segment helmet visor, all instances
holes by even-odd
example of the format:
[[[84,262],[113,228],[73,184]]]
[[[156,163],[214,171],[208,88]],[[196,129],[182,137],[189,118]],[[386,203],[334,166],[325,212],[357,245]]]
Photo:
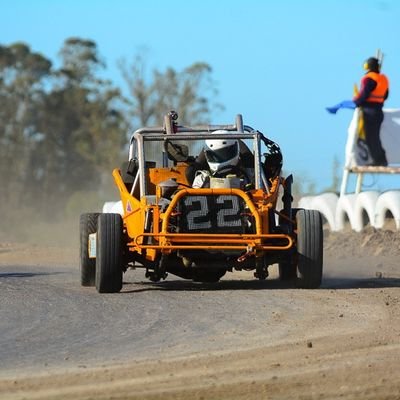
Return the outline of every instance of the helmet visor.
[[[233,145],[218,149],[214,150],[205,150],[205,153],[207,161],[213,163],[222,163],[235,158],[238,154],[238,144],[237,142],[233,144]]]

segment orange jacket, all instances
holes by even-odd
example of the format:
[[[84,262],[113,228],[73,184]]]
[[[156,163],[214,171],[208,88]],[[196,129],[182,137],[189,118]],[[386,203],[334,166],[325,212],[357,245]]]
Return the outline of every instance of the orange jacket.
[[[374,90],[370,94],[365,101],[375,103],[383,103],[385,99],[386,92],[388,91],[389,83],[387,77],[383,74],[375,72],[369,72],[364,75],[361,81],[361,88],[360,93],[361,93],[365,84],[365,80],[368,78],[374,80],[377,84]]]

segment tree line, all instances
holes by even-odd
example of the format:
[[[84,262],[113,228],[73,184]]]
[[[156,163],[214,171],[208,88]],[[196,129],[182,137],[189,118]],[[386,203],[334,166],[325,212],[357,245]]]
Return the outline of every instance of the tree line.
[[[210,66],[202,62],[196,62],[180,71],[169,67],[162,71],[157,69],[149,70],[145,53],[140,52],[134,56],[132,62],[120,61],[119,67],[125,86],[125,90],[101,76],[107,68],[94,41],[79,38],[67,38],[59,51],[60,67],[55,67],[52,61],[44,55],[34,51],[25,43],[16,43],[6,46],[0,44],[0,209],[34,209],[38,216],[53,218],[58,214],[62,214],[71,202],[84,202],[90,197],[88,193],[100,193],[110,182],[111,170],[126,158],[126,148],[131,132],[141,126],[161,125],[163,116],[171,109],[179,110],[180,123],[192,124],[208,122],[213,111],[222,106],[214,102],[217,91]]]

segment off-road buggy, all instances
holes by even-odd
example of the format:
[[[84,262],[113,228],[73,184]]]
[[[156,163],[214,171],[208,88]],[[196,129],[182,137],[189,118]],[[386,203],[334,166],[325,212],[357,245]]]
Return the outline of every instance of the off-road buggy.
[[[147,278],[155,282],[166,278],[168,273],[198,282],[216,282],[230,270],[253,270],[255,277],[261,280],[268,276],[268,266],[278,263],[280,280],[294,281],[299,288],[317,288],[321,284],[323,263],[323,240],[321,215],[318,211],[292,208],[292,175],[285,178],[281,174],[282,156],[278,145],[265,137],[261,132],[243,124],[241,115],[237,116],[234,124],[185,127],[178,124],[176,112],[171,112],[164,117],[164,127],[142,128],[134,132],[130,143],[128,162],[113,171],[113,176],[120,193],[121,201],[114,204],[110,212],[82,214],[80,220],[80,257],[81,285],[95,286],[98,292],[120,292],[123,282],[123,273],[129,268],[145,268]],[[205,141],[209,139],[236,139],[240,145],[241,157],[248,165],[226,167],[209,176],[207,184],[195,188],[189,176],[197,162],[196,156],[202,151]]]

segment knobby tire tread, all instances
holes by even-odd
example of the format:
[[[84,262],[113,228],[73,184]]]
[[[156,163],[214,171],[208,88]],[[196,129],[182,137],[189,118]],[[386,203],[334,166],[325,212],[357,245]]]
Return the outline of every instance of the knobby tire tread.
[[[80,216],[80,278],[82,286],[95,286],[95,280],[96,258],[89,258],[88,245],[88,235],[97,232],[97,221],[99,213],[85,213]]]

